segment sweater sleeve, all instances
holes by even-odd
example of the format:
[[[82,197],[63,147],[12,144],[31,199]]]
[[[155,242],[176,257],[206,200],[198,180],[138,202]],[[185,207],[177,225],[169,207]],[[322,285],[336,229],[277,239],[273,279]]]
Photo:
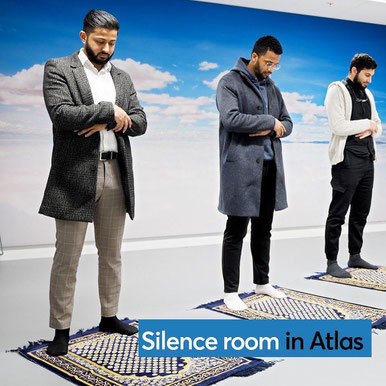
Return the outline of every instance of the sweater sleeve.
[[[338,85],[331,85],[328,89],[325,101],[330,129],[333,134],[340,136],[345,136],[354,135],[362,132],[370,128],[370,119],[350,120],[346,119],[346,112],[344,96],[343,92]]]
[[[368,89],[367,92],[371,103],[371,117],[372,119],[376,124],[378,128],[378,129],[377,133],[373,134],[373,138],[376,139],[382,136],[382,124],[376,109],[376,106],[374,98],[372,94]]]

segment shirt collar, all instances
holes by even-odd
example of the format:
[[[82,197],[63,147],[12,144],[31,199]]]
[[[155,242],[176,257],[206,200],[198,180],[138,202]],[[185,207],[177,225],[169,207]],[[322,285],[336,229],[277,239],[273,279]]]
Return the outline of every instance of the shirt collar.
[[[94,73],[102,75],[106,73],[111,71],[111,64],[109,60],[105,65],[104,65],[100,71],[99,72],[88,58],[83,49],[84,48],[81,48],[78,55],[79,59],[84,67],[89,69],[93,71]]]

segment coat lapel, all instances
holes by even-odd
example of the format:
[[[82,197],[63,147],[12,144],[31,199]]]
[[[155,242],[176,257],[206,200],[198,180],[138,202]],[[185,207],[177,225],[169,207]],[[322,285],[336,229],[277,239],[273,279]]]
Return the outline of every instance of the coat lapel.
[[[240,72],[241,77],[245,80],[256,95],[260,98],[262,102],[264,102],[263,98],[260,92],[256,86],[253,83],[244,73]]]
[[[272,109],[272,103],[269,102],[271,101],[276,101],[277,99],[275,92],[274,94],[274,89],[272,80],[270,78],[267,83],[267,87],[268,105],[268,113],[271,114]]]
[[[121,71],[113,65],[112,64],[111,71],[111,75],[116,91],[116,105],[121,107],[124,105],[125,93],[125,89],[127,93],[127,88],[125,88],[125,85],[120,81],[120,77]]]
[[[70,65],[73,71],[74,77],[76,81],[82,99],[85,105],[89,105],[94,104],[94,102],[90,86],[83,66],[78,57],[79,51],[76,51],[72,56],[71,64]]]

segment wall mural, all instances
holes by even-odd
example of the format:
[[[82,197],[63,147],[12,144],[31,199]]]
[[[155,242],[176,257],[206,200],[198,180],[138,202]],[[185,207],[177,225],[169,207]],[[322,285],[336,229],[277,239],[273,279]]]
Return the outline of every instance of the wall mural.
[[[327,153],[329,130],[323,101],[328,83],[346,78],[350,61],[354,53],[367,52],[377,61],[378,67],[370,88],[375,97],[380,118],[386,121],[386,56],[384,48],[386,26],[181,0],[106,3],[101,1],[83,2],[67,1],[65,6],[55,2],[50,3],[39,1],[31,2],[20,1],[18,7],[5,3],[1,14],[0,107],[0,233],[4,246],[54,243],[54,224],[52,219],[37,214],[48,174],[52,145],[51,125],[42,98],[42,77],[45,60],[55,57],[66,56],[81,48],[79,36],[84,15],[92,8],[103,9],[115,15],[121,24],[113,63],[131,75],[148,117],[148,131],[146,135],[132,140],[136,186],[136,225],[127,224],[125,238],[151,237],[190,234],[218,233],[223,231],[226,218],[217,212],[219,184],[218,167],[218,116],[215,104],[215,90],[220,77],[231,69],[240,56],[249,58],[254,43],[258,37],[269,34],[279,38],[284,50],[280,70],[271,75],[282,91],[294,124],[294,133],[283,141],[289,208],[276,214],[274,226],[278,228],[321,225],[325,222],[331,194],[330,169]],[[384,135],[378,142],[378,160],[370,221],[386,221],[386,208],[383,203],[383,193],[386,187],[386,143]],[[88,239],[92,238],[92,227],[89,227]]]

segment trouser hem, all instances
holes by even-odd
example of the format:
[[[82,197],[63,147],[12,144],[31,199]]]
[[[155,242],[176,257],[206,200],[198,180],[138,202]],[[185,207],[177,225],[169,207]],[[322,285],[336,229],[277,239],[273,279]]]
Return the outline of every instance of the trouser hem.
[[[234,288],[232,289],[226,288],[225,290],[224,288],[224,293],[238,293],[238,288]]]
[[[104,317],[113,317],[117,315],[118,311],[118,309],[116,308],[112,309],[107,309],[101,310],[101,316]]]
[[[258,282],[254,281],[254,284],[257,285],[262,285],[269,284],[269,283],[268,279],[267,281],[263,281],[265,280]]]
[[[49,327],[56,330],[57,329],[63,330],[64,329],[68,329],[70,328],[70,324],[65,324],[54,322],[50,322],[49,325]]]

